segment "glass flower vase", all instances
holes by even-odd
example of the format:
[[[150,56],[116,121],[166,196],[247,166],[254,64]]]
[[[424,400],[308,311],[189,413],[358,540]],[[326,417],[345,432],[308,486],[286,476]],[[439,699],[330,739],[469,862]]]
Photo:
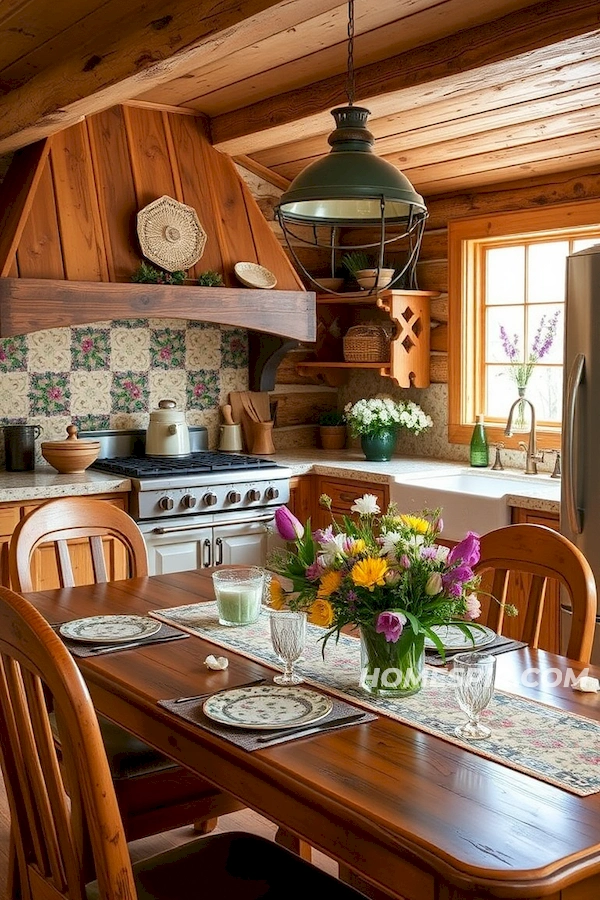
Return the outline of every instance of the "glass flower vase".
[[[409,627],[404,630],[397,642],[386,642],[385,634],[376,632],[375,627],[360,626],[361,660],[360,687],[368,693],[384,697],[407,697],[421,690],[424,666],[424,634],[415,635]]]
[[[525,401],[526,391],[526,387],[518,387],[518,394],[520,399],[513,422],[513,432],[524,433],[530,431],[530,417],[528,404]]]
[[[397,433],[395,427],[381,431],[378,435],[361,435],[361,447],[366,459],[370,461],[389,461],[395,448]]]

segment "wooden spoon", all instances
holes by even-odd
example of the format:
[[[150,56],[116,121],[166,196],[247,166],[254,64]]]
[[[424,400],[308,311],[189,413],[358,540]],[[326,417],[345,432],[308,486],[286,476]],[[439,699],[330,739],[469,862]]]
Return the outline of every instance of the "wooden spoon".
[[[221,406],[221,410],[223,418],[225,424],[231,425],[235,424],[232,414],[232,406],[229,404],[225,404]]]

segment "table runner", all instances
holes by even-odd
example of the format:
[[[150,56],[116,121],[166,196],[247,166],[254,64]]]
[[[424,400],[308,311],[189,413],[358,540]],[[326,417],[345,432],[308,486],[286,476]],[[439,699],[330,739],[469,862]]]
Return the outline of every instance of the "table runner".
[[[454,728],[466,719],[455,701],[453,679],[445,672],[426,667],[423,690],[409,698],[385,698],[368,695],[359,688],[360,658],[359,640],[342,633],[337,644],[333,638],[327,644],[324,660],[321,652],[323,629],[307,625],[307,647],[296,667],[307,683],[324,688],[343,699],[348,699],[376,713],[381,713],[485,757],[584,797],[600,791],[600,723],[590,719],[496,689],[492,702],[482,716],[493,731],[489,740],[469,743],[455,736]],[[264,612],[255,624],[237,628],[219,625],[214,601],[154,611],[150,615],[197,635],[221,647],[281,670],[281,666],[271,646],[268,612]]]

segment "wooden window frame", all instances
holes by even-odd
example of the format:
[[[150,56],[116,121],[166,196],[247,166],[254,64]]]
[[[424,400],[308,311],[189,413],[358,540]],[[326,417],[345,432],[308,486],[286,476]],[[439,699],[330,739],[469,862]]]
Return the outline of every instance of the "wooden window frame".
[[[481,261],[485,242],[504,239],[557,238],[576,232],[579,240],[600,227],[600,199],[559,205],[548,209],[523,210],[452,220],[448,225],[449,299],[448,356],[448,439],[450,443],[466,444],[470,442],[476,414],[480,412],[482,379],[474,374],[482,371],[483,303],[479,301],[483,296],[483,268]],[[539,427],[537,431],[540,447],[546,449],[560,449],[561,427]],[[505,436],[503,427],[492,425],[487,428],[489,442],[503,441],[508,448],[517,448],[524,435]]]

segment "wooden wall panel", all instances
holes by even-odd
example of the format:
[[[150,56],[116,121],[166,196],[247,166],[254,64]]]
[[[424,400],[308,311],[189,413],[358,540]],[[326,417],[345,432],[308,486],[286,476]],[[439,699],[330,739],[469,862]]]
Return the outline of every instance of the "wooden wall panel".
[[[52,177],[49,160],[46,161],[35,196],[35,201],[24,227],[17,254],[19,272],[21,277],[39,278],[39,277],[63,279],[65,276]]]
[[[165,132],[165,123],[161,112],[133,107],[124,107],[123,111],[126,128],[138,210],[165,194],[180,201],[181,197],[177,192],[173,175],[170,151]]]
[[[99,213],[86,123],[81,123],[51,137],[51,159],[65,273],[67,280],[94,281],[108,281],[108,270]]]
[[[304,286],[299,276],[289,271],[289,267],[282,256],[278,242],[271,229],[257,205],[254,201],[247,186],[240,181],[243,196],[246,208],[246,212],[254,242],[257,261],[271,271],[277,277],[277,287],[282,288],[303,290]],[[234,170],[237,178],[237,171]]]
[[[106,243],[109,277],[110,281],[129,281],[132,274],[139,265],[142,257],[136,230],[136,216],[137,204],[122,107],[115,107],[88,119],[88,125],[101,221]]]
[[[200,145],[205,139],[200,126],[203,120],[171,113],[168,117],[169,126],[177,152],[176,160],[184,203],[194,208],[203,227],[207,234],[207,241],[204,252],[200,260],[189,272],[190,277],[196,277],[201,272],[209,270],[223,272],[224,268],[220,245],[214,223],[215,215],[212,196],[206,188],[204,173],[204,159]],[[227,286],[231,286],[234,279],[229,276],[224,277]]]
[[[0,206],[0,276],[7,276],[13,272],[16,261],[15,256],[25,223],[30,210],[49,151],[49,141],[43,140],[29,146],[15,153],[2,184],[2,202]]]

